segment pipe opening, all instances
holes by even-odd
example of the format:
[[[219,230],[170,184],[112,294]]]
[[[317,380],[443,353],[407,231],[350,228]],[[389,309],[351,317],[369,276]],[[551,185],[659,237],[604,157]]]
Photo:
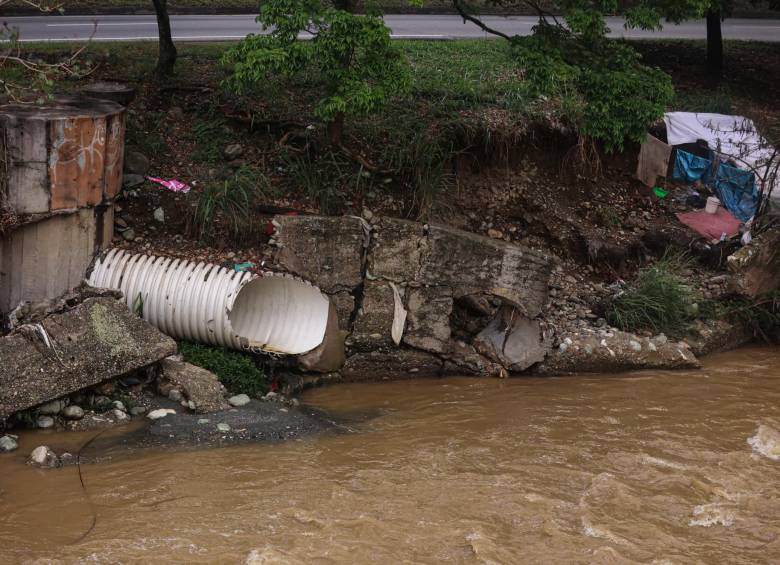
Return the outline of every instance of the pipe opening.
[[[329,301],[317,288],[289,277],[281,276],[265,276],[249,281],[241,287],[231,309],[227,314],[234,334],[251,347],[284,354],[301,354],[316,348],[324,339],[329,310]]]

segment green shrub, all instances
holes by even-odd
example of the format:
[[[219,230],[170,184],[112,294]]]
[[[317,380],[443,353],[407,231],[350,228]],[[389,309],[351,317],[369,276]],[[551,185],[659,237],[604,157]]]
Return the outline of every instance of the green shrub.
[[[179,342],[179,351],[188,362],[213,372],[232,394],[244,393],[250,396],[257,396],[265,394],[269,388],[264,371],[256,365],[251,355],[226,349],[187,342]]]
[[[623,330],[633,332],[641,330],[650,330],[656,333],[663,333],[672,337],[680,337],[685,334],[693,317],[691,311],[692,301],[692,291],[679,274],[685,264],[685,259],[680,256],[666,256],[654,265],[640,270],[635,279],[627,286],[623,292],[610,300],[607,309],[607,317],[611,324]]]

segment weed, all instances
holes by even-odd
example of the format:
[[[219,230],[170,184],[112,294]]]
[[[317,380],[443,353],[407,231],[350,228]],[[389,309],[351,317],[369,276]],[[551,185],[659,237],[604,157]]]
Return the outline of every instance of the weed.
[[[193,139],[195,142],[195,149],[191,155],[192,161],[212,163],[220,160],[224,146],[229,142],[229,136],[224,121],[218,118],[214,118],[207,121],[203,120],[199,120],[194,123],[191,131]]]
[[[767,343],[772,343],[777,338],[780,331],[780,292],[776,292],[754,298],[750,298],[742,296],[734,296],[720,302],[710,301],[702,303],[702,319],[727,319],[733,322],[742,324],[753,332],[754,336],[761,339]]]
[[[728,114],[733,113],[733,105],[730,94],[726,91],[722,89],[705,92],[698,91],[692,92],[677,92],[673,106],[681,111],[692,112],[702,112]]]
[[[642,269],[622,293],[612,299],[607,308],[607,317],[612,324],[625,331],[650,330],[657,333],[664,333],[672,337],[680,337],[684,335],[691,321],[692,292],[679,275],[687,261],[683,255],[666,255],[653,266]]]
[[[365,182],[362,169],[355,164],[349,157],[339,151],[327,148],[317,157],[308,152],[304,153],[286,152],[282,155],[285,170],[293,184],[310,200],[317,203],[321,213],[328,215],[338,213],[344,200],[345,188],[354,185],[359,190],[363,190],[362,186]]]
[[[613,227],[621,225],[621,219],[617,209],[613,206],[605,206],[599,210],[600,222],[603,226],[608,227]]]
[[[256,365],[254,360],[249,354],[188,342],[179,342],[179,349],[186,361],[213,372],[232,394],[243,393],[253,396],[258,396],[266,393],[269,388],[264,371]]]
[[[225,180],[206,183],[201,191],[196,194],[196,205],[191,215],[189,223],[190,232],[195,234],[204,242],[215,238],[220,227],[233,241],[242,241],[256,234],[257,230],[253,208],[258,198],[270,196],[271,186],[266,176],[254,169],[247,167],[241,167]]]
[[[146,126],[143,121],[136,116],[131,114],[127,122],[126,135],[127,145],[136,147],[138,150],[146,155],[160,157],[170,154],[170,149],[160,132],[154,130],[154,126]],[[147,118],[151,124],[158,124],[162,122],[162,113],[148,113]]]

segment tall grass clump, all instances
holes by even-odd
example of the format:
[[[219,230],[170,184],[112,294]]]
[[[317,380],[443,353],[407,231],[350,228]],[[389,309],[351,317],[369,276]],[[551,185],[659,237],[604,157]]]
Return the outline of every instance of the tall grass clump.
[[[625,331],[633,332],[643,330],[647,330],[675,337],[683,337],[693,318],[691,307],[693,300],[693,292],[680,275],[687,262],[683,255],[666,255],[656,263],[639,271],[637,275],[620,294],[611,299],[607,307],[607,318],[611,324]]]

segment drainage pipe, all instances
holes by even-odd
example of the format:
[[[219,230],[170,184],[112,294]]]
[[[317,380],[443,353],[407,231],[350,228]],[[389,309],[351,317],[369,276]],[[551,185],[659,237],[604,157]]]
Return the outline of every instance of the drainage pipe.
[[[301,354],[313,349],[323,342],[329,311],[329,301],[318,288],[291,276],[271,273],[257,275],[246,272],[238,273],[213,264],[189,262],[185,260],[128,253],[114,248],[106,255],[98,259],[88,279],[89,285],[122,291],[128,306],[161,331],[171,337],[242,350],[257,350],[286,354]]]

